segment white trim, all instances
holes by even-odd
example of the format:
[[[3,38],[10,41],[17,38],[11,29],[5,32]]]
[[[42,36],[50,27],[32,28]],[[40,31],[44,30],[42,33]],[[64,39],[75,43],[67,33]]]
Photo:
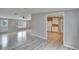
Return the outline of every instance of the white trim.
[[[75,47],[67,44],[64,44],[64,46],[77,50],[79,49]]]
[[[46,16],[46,39],[48,39],[47,36],[48,38],[47,27],[47,19],[48,13]]]
[[[54,13],[62,13],[63,15],[63,40],[64,38],[63,43],[65,39],[64,36],[64,11],[60,12],[53,12],[46,15],[46,38],[47,36],[48,37],[47,26],[47,16]],[[47,38],[47,39],[48,39],[48,38]]]
[[[47,39],[47,38],[41,36],[33,33],[31,35],[44,39],[48,40]]]

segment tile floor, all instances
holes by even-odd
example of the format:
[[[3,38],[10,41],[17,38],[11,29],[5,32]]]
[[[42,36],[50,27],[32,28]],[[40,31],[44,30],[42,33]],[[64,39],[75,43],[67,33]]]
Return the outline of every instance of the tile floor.
[[[4,34],[2,35],[1,33],[0,38],[0,50],[72,50],[72,49],[62,46],[64,45],[55,44],[47,42],[47,40],[42,39],[31,35],[31,31],[27,30],[28,31],[22,31],[15,33]]]

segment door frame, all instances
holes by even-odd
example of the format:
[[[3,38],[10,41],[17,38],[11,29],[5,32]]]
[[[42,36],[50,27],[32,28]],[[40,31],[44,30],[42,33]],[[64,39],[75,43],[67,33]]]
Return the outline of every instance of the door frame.
[[[53,12],[56,13],[62,13],[63,15],[63,44],[64,46],[65,34],[65,29],[64,25],[65,27],[64,23],[65,19],[64,12]],[[49,14],[53,14],[54,13],[50,13],[46,15],[46,38],[48,41],[48,37],[47,26],[47,18]]]

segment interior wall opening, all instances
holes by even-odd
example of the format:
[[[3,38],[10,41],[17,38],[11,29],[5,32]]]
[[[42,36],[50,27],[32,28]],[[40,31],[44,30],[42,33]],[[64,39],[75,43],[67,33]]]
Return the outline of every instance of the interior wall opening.
[[[51,13],[53,14],[48,14],[47,19],[47,40],[52,43],[59,44],[63,44],[63,19],[64,13]]]

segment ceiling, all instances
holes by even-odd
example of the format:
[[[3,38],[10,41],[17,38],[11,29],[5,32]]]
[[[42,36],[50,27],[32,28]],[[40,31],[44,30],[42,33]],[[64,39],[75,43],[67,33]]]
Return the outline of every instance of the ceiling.
[[[1,13],[14,14],[14,13],[17,14],[24,14],[28,13],[33,14],[38,13],[42,13],[45,12],[43,13],[48,12],[53,12],[57,11],[70,10],[74,8],[0,8],[0,13]]]
[[[28,16],[29,17],[28,13],[29,14],[31,15],[32,14],[40,13],[53,12],[59,11],[70,10],[74,8],[0,8],[0,16],[3,15],[1,16],[6,15],[11,15],[13,17],[14,16],[18,16],[20,17],[24,16]]]
[[[60,11],[69,10],[74,9],[72,8],[27,8],[24,10],[32,14],[39,13],[52,12]]]

